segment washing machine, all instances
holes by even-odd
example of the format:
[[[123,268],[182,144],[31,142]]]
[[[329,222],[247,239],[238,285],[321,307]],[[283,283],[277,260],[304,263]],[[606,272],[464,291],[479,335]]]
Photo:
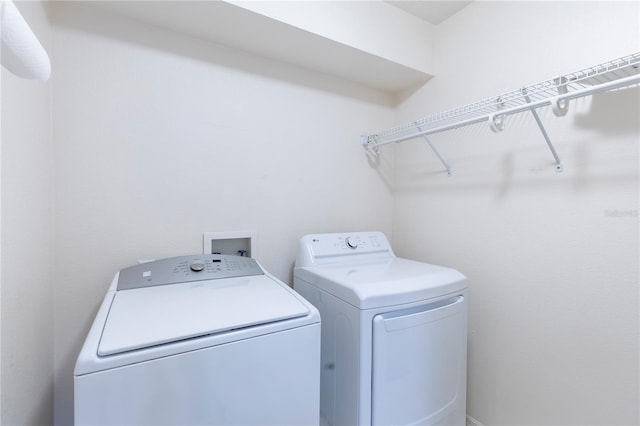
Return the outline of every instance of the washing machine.
[[[82,425],[318,425],[319,419],[320,317],[317,309],[289,287],[262,269],[254,259],[236,256],[216,255],[177,256],[133,266],[116,274],[99,309],[77,360],[74,373],[74,400],[75,424]]]
[[[466,421],[466,372],[467,294],[466,276],[453,269],[409,260],[396,257],[385,235],[378,231],[308,235],[301,238],[294,270],[294,289],[317,307],[322,317],[321,358],[321,425],[464,425]]]

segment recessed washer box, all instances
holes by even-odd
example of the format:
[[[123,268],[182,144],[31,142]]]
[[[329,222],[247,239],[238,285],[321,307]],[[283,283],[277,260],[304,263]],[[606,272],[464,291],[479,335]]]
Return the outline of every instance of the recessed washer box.
[[[241,256],[255,258],[257,257],[257,237],[255,231],[230,231],[228,232],[205,232],[203,238],[203,254],[210,254],[237,255]]]

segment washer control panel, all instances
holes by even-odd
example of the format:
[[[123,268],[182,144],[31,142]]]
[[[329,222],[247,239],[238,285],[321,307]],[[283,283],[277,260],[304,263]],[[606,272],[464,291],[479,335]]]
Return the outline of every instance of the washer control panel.
[[[311,264],[324,263],[333,259],[337,259],[352,255],[356,256],[369,255],[388,257],[394,256],[390,245],[385,235],[380,232],[355,232],[351,233],[339,233],[307,235],[301,239],[299,253],[297,261],[297,266],[307,266]]]
[[[264,275],[263,271],[254,259],[246,257],[227,255],[204,254],[200,255],[174,257],[143,263],[123,269],[119,274],[117,290],[122,290],[195,281],[228,278],[257,275]]]

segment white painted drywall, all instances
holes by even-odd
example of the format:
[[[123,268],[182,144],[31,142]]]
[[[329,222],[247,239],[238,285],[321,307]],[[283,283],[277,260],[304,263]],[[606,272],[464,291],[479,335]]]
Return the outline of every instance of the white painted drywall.
[[[40,425],[51,424],[53,420],[53,307],[52,196],[51,83],[22,79],[1,68],[1,105],[2,119],[1,142],[1,185],[2,209],[1,238],[2,249],[1,262],[2,299],[1,316],[1,378],[0,397],[2,408],[0,422],[4,425]],[[46,50],[50,45],[50,28],[42,4],[38,2],[16,2],[17,7]]]
[[[432,77],[433,37],[433,26],[427,22],[407,14],[402,10],[381,2],[336,2],[316,1],[294,2],[241,2],[232,4],[224,1],[204,1],[192,2],[170,1],[140,2],[93,2],[96,7],[196,37],[217,42],[233,48],[342,78],[381,90],[396,92],[423,84]]]
[[[348,46],[429,74],[433,74],[434,63],[433,58],[433,25],[402,10],[380,1],[337,1],[332,2],[322,1],[289,2],[269,1],[230,1],[235,5],[258,13]]]
[[[572,101],[568,115],[557,119],[548,107],[538,111],[564,164],[564,173],[554,172],[553,159],[530,113],[507,118],[505,131],[494,135],[485,123],[431,137],[456,174],[449,179],[424,142],[412,141],[396,146],[393,240],[397,255],[458,268],[469,277],[470,295],[469,336],[468,413],[485,425],[519,425],[638,424],[638,414],[638,296],[638,199],[639,91],[638,87]],[[406,99],[398,110],[400,123],[476,101],[640,50],[639,2],[475,2],[436,28],[436,76],[421,90]]]
[[[56,75],[53,80],[54,122],[56,288],[55,293],[55,424],[71,424],[73,410],[72,375],[74,363],[97,308],[115,271],[141,260],[202,251],[203,231],[253,230],[257,232],[259,260],[266,269],[289,284],[299,238],[305,233],[376,229],[391,233],[391,190],[384,182],[389,164],[373,168],[358,141],[360,132],[393,124],[394,111],[385,95],[320,74],[309,72],[124,19],[115,18],[102,11],[97,14],[79,4],[56,4],[52,60]]]

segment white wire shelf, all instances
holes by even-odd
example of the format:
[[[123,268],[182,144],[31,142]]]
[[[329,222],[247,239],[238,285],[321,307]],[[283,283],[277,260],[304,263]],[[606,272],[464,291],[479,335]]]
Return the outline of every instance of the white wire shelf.
[[[361,143],[376,153],[381,146],[422,137],[434,151],[450,175],[451,169],[437,151],[427,136],[433,134],[485,121],[495,133],[502,130],[506,116],[526,111],[531,111],[556,161],[556,171],[562,171],[562,165],[536,111],[540,107],[551,105],[553,111],[556,116],[566,115],[570,100],[640,83],[640,52],[633,54],[519,89],[488,98],[373,134],[361,136]]]

